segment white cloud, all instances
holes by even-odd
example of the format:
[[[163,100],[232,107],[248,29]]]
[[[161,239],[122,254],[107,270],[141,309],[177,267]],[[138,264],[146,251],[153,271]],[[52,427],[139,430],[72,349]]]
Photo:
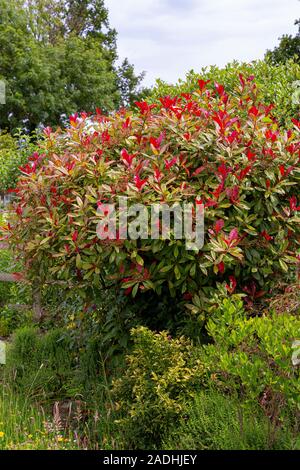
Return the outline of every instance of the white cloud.
[[[111,26],[118,30],[118,48],[120,59],[127,57],[135,66],[138,72],[145,70],[147,74],[144,84],[153,85],[156,78],[161,78],[169,82],[174,82],[185,75],[190,69],[199,70],[203,66],[213,64],[221,66],[234,59],[248,61],[263,57],[266,50],[271,49],[278,44],[278,37],[284,34],[295,34],[294,20],[300,16],[299,2],[295,0],[124,0],[105,0],[109,10]]]

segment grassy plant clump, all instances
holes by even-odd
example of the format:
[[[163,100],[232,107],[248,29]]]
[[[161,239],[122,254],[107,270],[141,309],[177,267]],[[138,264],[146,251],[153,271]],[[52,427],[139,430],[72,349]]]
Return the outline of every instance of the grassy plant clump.
[[[236,398],[224,395],[212,390],[206,390],[196,395],[195,399],[187,405],[186,416],[173,426],[172,430],[163,443],[163,449],[223,450],[241,450],[300,449],[300,441],[296,432],[292,433],[292,428],[285,423],[283,427],[274,427],[259,407],[249,407]]]

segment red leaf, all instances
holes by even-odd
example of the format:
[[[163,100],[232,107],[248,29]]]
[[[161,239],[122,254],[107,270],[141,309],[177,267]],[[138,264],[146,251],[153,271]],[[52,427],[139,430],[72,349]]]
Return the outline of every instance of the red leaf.
[[[50,137],[51,133],[53,132],[51,127],[46,127],[45,129],[44,127],[43,133],[48,137]]]
[[[297,206],[297,199],[295,195],[294,195],[290,198],[289,203],[290,201],[290,209],[293,211],[300,211],[300,206]]]
[[[134,159],[134,155],[128,154],[128,153],[126,149],[122,149],[121,152],[121,156],[124,162],[127,167],[131,167],[133,159]]]
[[[219,95],[222,96],[224,93],[224,86],[216,82],[215,85],[215,87]]]
[[[154,173],[155,180],[158,182],[160,182],[161,179],[163,175],[162,174],[160,170],[158,170],[160,169],[156,167]]]
[[[170,109],[174,106],[176,105],[177,101],[177,97],[173,98],[169,97],[171,96],[167,96],[159,99],[161,103],[165,109]]]
[[[166,169],[168,170],[177,163],[177,157],[172,158],[174,159],[166,160],[164,161]]]
[[[13,272],[12,274],[13,276],[16,281],[20,281],[20,280],[24,279],[24,277],[23,273],[17,272]]]
[[[222,274],[223,274],[225,270],[225,266],[224,262],[221,262],[217,265],[219,273]]]
[[[223,219],[219,219],[219,220],[215,222],[214,226],[214,230],[217,235],[223,228],[225,224]]]
[[[72,115],[69,117],[70,123],[74,123],[74,125],[77,121],[78,117],[78,113],[74,113],[76,114]]]
[[[109,142],[110,140],[110,136],[108,132],[108,130],[104,130],[106,131],[102,132],[101,139],[102,139],[102,143]]]
[[[255,160],[256,154],[250,151],[250,149],[248,149],[246,153],[246,155],[249,161],[251,161]]]
[[[200,90],[203,91],[208,83],[210,82],[210,80],[204,81],[206,80],[200,79],[199,78],[198,82]]]
[[[299,128],[300,130],[300,121],[293,118],[291,120],[295,126]]]
[[[240,72],[239,75],[239,80],[242,86],[242,89],[244,89],[245,83],[245,81],[243,76]]]
[[[193,172],[192,176],[196,176],[201,173],[201,172],[205,170],[206,166],[202,165],[204,166],[202,166],[198,168]]]
[[[255,116],[255,117],[258,116],[259,112],[259,110],[254,106],[252,106],[248,111],[248,115],[250,115],[251,114]]]
[[[237,282],[234,276],[229,276],[229,279],[230,283],[228,284],[226,284],[226,288],[231,295],[235,290],[237,285]]]
[[[191,293],[188,292],[183,295],[184,300],[191,300],[193,296]]]
[[[141,180],[139,176],[140,175],[135,175],[134,177],[134,181],[136,186],[139,192],[140,191],[144,188],[143,187],[147,184],[147,179],[145,179]]]
[[[156,105],[154,104],[150,105],[146,102],[144,101],[138,102],[138,101],[134,103],[140,110],[141,114],[145,114],[149,113],[152,109],[156,107]]]
[[[274,238],[271,236],[270,236],[265,230],[261,232],[261,235],[264,239],[265,238],[266,241],[270,241]]]

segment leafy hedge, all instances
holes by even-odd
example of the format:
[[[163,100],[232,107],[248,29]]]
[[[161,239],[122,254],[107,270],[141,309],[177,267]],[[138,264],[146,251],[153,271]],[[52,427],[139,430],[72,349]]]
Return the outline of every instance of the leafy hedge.
[[[254,300],[266,294],[288,275],[292,275],[299,262],[299,216],[300,204],[299,181],[299,135],[300,121],[293,119],[290,128],[281,127],[273,114],[273,106],[263,104],[252,76],[239,74],[237,87],[230,93],[222,85],[199,79],[196,90],[177,97],[162,97],[151,105],[145,102],[137,103],[137,111],[124,110],[111,116],[72,116],[67,131],[45,130],[46,139],[41,150],[48,156],[35,154],[24,168],[17,189],[16,216],[10,227],[11,243],[22,251],[29,276],[64,281],[67,286],[75,285],[83,296],[91,296],[93,290],[113,282],[134,296],[153,289],[160,296],[167,288],[170,295],[186,300],[210,297],[218,285],[222,284],[229,294],[246,291]],[[153,202],[203,204],[205,209],[205,245],[199,252],[186,250],[184,240],[126,240],[98,240],[96,228],[101,216],[96,212],[105,203],[118,202],[118,196],[127,196],[132,203],[143,203],[149,209]]]
[[[284,64],[276,65],[272,64],[268,61],[259,60],[248,63],[240,63],[237,61],[227,64],[223,69],[216,66],[205,67],[198,73],[192,70],[187,74],[185,79],[179,79],[176,85],[171,85],[159,79],[156,84],[152,92],[149,102],[154,101],[164,95],[176,96],[182,93],[188,93],[193,92],[199,79],[210,80],[212,83],[217,82],[222,83],[229,90],[233,92],[238,83],[238,74],[241,73],[246,76],[254,76],[258,87],[259,99],[268,104],[274,103],[276,107],[273,111],[278,120],[282,123],[290,123],[291,118],[296,117],[300,110],[299,88],[300,72],[300,65],[290,60]]]

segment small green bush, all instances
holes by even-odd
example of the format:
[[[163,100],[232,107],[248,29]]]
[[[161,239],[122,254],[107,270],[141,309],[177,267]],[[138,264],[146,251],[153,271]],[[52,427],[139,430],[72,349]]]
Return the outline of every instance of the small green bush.
[[[185,418],[175,425],[169,435],[163,442],[162,449],[216,450],[247,450],[294,449],[300,444],[294,436],[292,427],[285,426],[285,429],[275,428],[258,408],[244,406],[239,400],[208,389],[197,394],[194,401],[190,403],[187,409]]]
[[[122,377],[114,381],[112,393],[115,401],[115,405],[120,415],[118,422],[123,432],[125,448],[138,448],[145,449],[160,446],[162,438],[174,421],[184,414],[185,402],[202,383],[204,370],[200,361],[196,358],[191,343],[184,338],[172,339],[167,332],[155,333],[144,327],[140,327],[132,330],[134,344],[132,352],[127,356],[127,366]]]
[[[233,302],[226,298],[207,324],[207,331],[214,343],[204,346],[205,356],[205,362],[210,372],[210,379],[219,385],[223,391],[237,392],[239,396],[251,403],[259,403],[272,422],[279,422],[283,411],[287,405],[299,413],[300,399],[300,390],[299,369],[292,362],[294,340],[300,339],[300,317],[287,314],[272,314],[268,316],[252,317],[247,318],[241,301]]]

